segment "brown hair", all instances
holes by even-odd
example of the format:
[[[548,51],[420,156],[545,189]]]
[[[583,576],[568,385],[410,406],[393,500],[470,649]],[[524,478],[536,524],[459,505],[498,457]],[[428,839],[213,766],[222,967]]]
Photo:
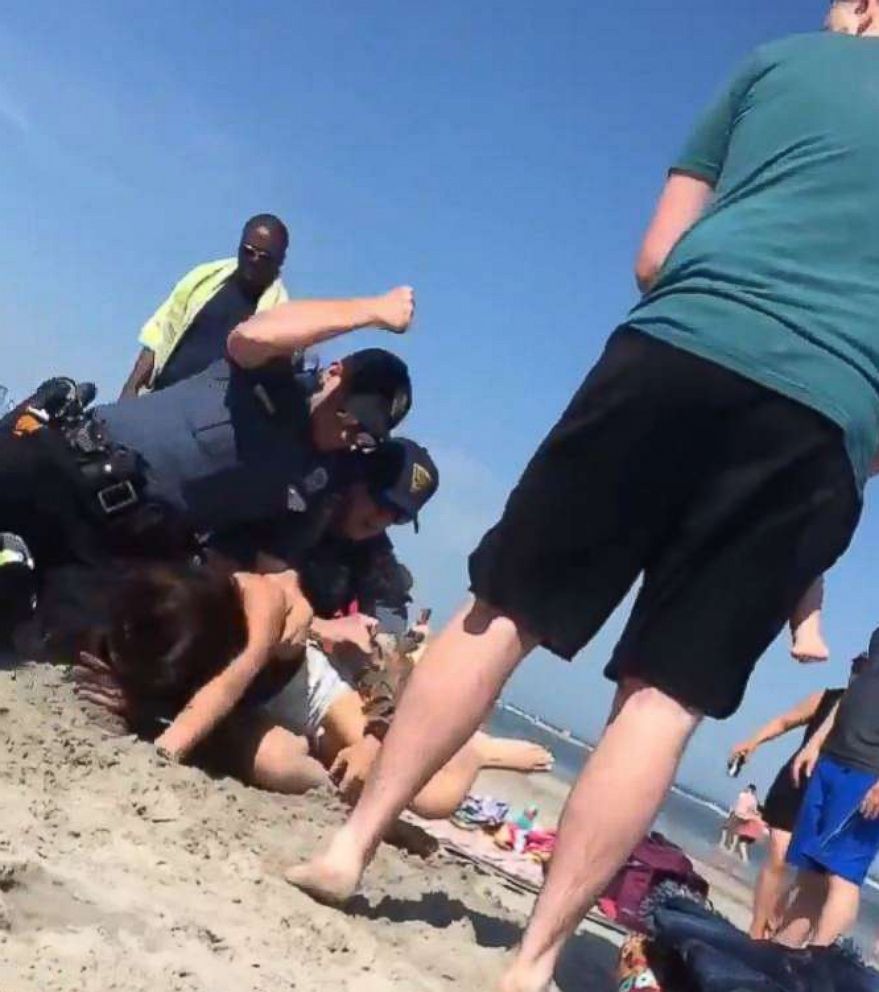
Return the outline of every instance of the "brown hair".
[[[108,658],[137,716],[173,716],[187,703],[192,694],[225,667],[246,646],[247,626],[239,589],[231,575],[216,569],[192,564],[151,564],[135,566],[127,571],[114,592],[106,641]]]

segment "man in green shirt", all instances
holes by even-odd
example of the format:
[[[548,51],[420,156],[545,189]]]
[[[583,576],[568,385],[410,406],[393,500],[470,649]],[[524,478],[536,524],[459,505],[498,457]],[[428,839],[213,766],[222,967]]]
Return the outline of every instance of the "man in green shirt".
[[[244,226],[236,258],[205,263],[188,272],[176,285],[169,296],[143,327],[140,337],[142,349],[120,395],[124,398],[165,388],[204,370],[209,365],[225,356],[226,341],[232,330],[255,313],[270,310],[289,299],[280,277],[289,243],[288,229],[279,218],[269,214],[261,214],[250,218]]]
[[[320,857],[288,874],[290,881],[323,900],[343,900],[354,891],[382,836],[422,783],[474,732],[520,660],[539,644],[568,659],[586,645],[640,577],[641,589],[606,673],[620,685],[607,730],[570,796],[546,882],[519,950],[500,984],[501,992],[545,992],[564,942],[651,824],[666,795],[688,741],[704,715],[725,719],[739,706],[754,664],[780,631],[806,587],[846,549],[860,516],[862,488],[879,431],[879,0],[834,3],[827,33],[796,37],[765,46],[750,58],[700,123],[673,167],[643,245],[636,272],[644,294],[527,468],[504,512],[469,561],[474,598],[431,645],[410,682],[374,772],[350,818]]]

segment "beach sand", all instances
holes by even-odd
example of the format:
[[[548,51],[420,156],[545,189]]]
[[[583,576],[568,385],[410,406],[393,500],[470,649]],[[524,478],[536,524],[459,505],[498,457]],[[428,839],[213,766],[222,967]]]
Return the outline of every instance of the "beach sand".
[[[367,877],[364,892],[345,915],[316,905],[282,881],[282,868],[307,856],[342,818],[345,810],[331,797],[321,794],[297,799],[257,792],[229,779],[216,780],[195,769],[166,765],[150,745],[103,731],[79,703],[57,668],[27,666],[0,672],[0,808],[0,988],[5,992],[267,992],[325,990],[432,992],[452,988],[490,992],[507,950],[516,943],[533,899],[490,873],[441,853],[426,861],[385,846]],[[604,992],[610,988],[619,937],[591,923],[573,940],[559,975],[562,992]],[[550,777],[490,776],[478,786],[516,802],[538,801],[545,814],[559,807],[565,788]]]

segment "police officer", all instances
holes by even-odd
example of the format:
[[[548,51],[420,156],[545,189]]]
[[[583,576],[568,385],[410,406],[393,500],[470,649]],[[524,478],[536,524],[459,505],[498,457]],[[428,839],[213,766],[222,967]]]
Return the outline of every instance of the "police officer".
[[[439,472],[427,449],[408,438],[395,438],[382,447],[372,459],[364,459],[366,474],[345,492],[342,503],[334,515],[326,535],[307,557],[301,572],[302,584],[318,617],[331,617],[356,605],[358,612],[378,619],[381,631],[400,635],[407,629],[412,577],[407,568],[398,561],[389,533],[390,527],[411,524],[418,530],[420,512],[438,490]]]
[[[380,327],[400,334],[408,328],[414,309],[414,292],[406,286],[377,297],[330,301],[293,301],[251,318],[229,333],[227,358],[157,394],[98,407],[86,414],[44,418],[40,409],[24,415],[11,436],[0,436],[0,530],[22,537],[38,570],[68,562],[101,563],[115,555],[186,555],[198,535],[252,521],[289,517],[304,519],[335,487],[335,464],[338,453],[375,448],[410,410],[411,387],[405,363],[381,348],[358,352],[311,375],[302,375],[275,361],[360,327]]]
[[[314,546],[302,547],[300,530],[290,518],[241,527],[211,537],[210,547],[239,566],[253,570],[292,568],[299,572],[303,588],[318,618],[329,619],[356,607],[357,612],[378,619],[382,630],[398,635],[406,632],[412,579],[408,570],[397,559],[388,531],[393,525],[418,524],[419,513],[439,488],[439,472],[427,449],[406,438],[392,438],[374,453],[352,457],[348,472],[349,484],[332,499],[331,516],[322,537]]]

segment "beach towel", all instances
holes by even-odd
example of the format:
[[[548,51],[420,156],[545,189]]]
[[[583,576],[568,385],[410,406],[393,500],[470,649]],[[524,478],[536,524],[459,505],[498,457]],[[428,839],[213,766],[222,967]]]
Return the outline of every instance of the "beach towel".
[[[647,938],[642,935],[633,935],[626,940],[621,949],[617,971],[618,992],[663,992],[649,962],[649,951]]]
[[[550,859],[556,843],[557,833],[555,829],[542,830],[532,829],[527,833],[524,849],[524,853],[540,862],[545,862]]]
[[[468,795],[462,804],[450,819],[454,824],[464,829],[497,829],[505,822],[510,812],[510,804],[488,797],[473,795]]]

